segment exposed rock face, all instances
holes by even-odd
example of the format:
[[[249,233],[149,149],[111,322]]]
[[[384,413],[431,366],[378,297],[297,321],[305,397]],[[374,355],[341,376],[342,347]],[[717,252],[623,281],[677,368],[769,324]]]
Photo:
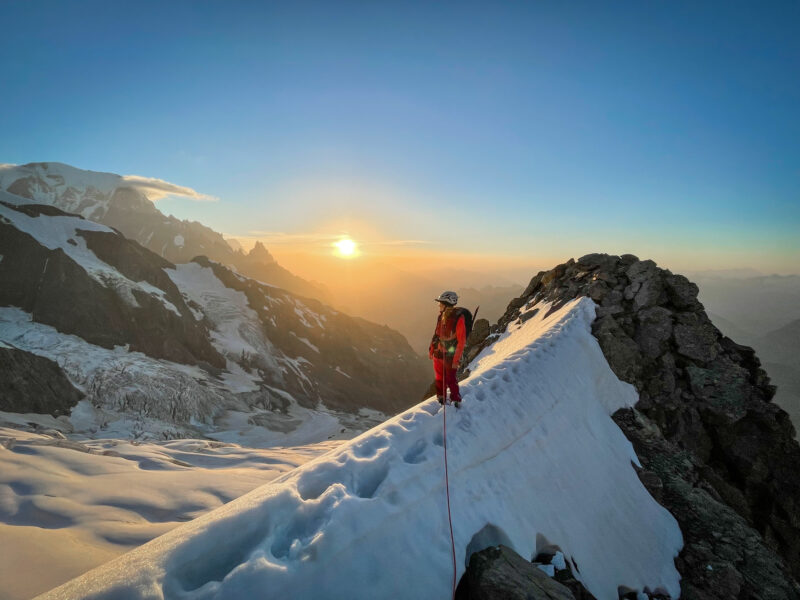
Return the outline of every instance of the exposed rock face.
[[[330,309],[318,301],[307,298],[299,299],[283,290],[238,276],[227,268],[204,257],[197,257],[194,262],[212,270],[218,279],[227,287],[244,293],[250,306],[259,316],[265,337],[282,353],[302,360],[308,378],[301,381],[283,378],[281,386],[307,406],[314,406],[320,399],[331,408],[353,410],[367,406],[389,414],[406,408],[425,388],[431,376],[429,362],[416,355],[402,335],[386,327]],[[299,302],[322,322],[314,326],[302,326],[297,313]],[[312,394],[308,388],[309,384],[315,386]]]
[[[67,413],[83,396],[70,382],[55,362],[28,352],[0,345],[0,411],[11,412],[30,412],[50,414],[56,416]]]
[[[505,546],[500,545],[487,548],[472,555],[468,569],[459,584],[456,595],[456,600],[576,600],[570,589],[552,579],[540,569]]]
[[[599,305],[592,330],[617,377],[634,385],[641,396],[634,410],[619,411],[613,417],[634,446],[644,469],[639,476],[652,495],[678,519],[686,545],[675,563],[682,575],[683,598],[715,599],[748,598],[800,598],[800,475],[800,452],[788,414],[770,401],[775,393],[753,350],[724,337],[712,324],[697,297],[698,287],[686,279],[631,255],[590,254],[535,275],[521,297],[511,301],[506,312],[483,341],[467,350],[472,358],[513,320],[524,318],[523,310],[546,300],[558,307],[577,296],[588,295]]]
[[[0,221],[0,283],[0,306],[16,306],[32,314],[35,321],[50,325],[62,332],[77,335],[89,342],[106,348],[129,344],[131,349],[154,357],[187,364],[207,363],[216,367],[225,367],[225,361],[209,342],[207,328],[195,319],[176,288],[162,268],[173,266],[117,233],[77,230],[77,236],[85,239],[87,247],[116,267],[133,282],[143,281],[160,290],[176,310],[171,310],[161,299],[136,289],[132,289],[133,301],[124,301],[113,284],[103,285],[60,248],[48,249],[31,236],[10,224]],[[74,216],[58,211],[60,215],[37,216],[37,219],[62,216],[77,220]],[[35,204],[22,207],[30,213]],[[9,209],[18,210],[17,206],[3,205]],[[47,211],[58,210],[46,206]]]

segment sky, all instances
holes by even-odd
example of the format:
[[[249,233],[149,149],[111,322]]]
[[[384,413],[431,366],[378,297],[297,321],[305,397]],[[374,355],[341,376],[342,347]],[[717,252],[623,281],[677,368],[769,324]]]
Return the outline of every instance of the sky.
[[[53,2],[4,0],[0,5],[4,33],[0,40],[0,162],[60,161],[80,168],[162,179],[197,192],[157,200],[164,213],[200,222],[249,244],[260,238],[277,257],[328,246],[332,237],[351,235],[367,254],[411,257],[419,261],[501,268],[530,263],[546,267],[589,252],[633,253],[675,270],[750,268],[769,273],[800,273],[800,3],[796,2],[283,2]]]

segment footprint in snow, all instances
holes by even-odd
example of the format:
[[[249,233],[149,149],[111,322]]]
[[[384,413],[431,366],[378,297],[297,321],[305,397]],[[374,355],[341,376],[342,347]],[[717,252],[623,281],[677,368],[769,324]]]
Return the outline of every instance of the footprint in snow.
[[[422,409],[430,415],[433,416],[437,414],[440,408],[440,404],[433,402],[422,407]]]
[[[463,411],[460,413],[461,417],[459,421],[458,426],[461,430],[468,431],[472,428],[472,417],[468,411]]]
[[[386,437],[380,436],[373,436],[355,446],[353,449],[353,454],[359,458],[369,458],[374,456],[382,449],[389,445],[389,441]]]
[[[425,452],[428,444],[422,439],[418,439],[404,455],[403,459],[406,463],[413,464],[417,464],[427,459]]]

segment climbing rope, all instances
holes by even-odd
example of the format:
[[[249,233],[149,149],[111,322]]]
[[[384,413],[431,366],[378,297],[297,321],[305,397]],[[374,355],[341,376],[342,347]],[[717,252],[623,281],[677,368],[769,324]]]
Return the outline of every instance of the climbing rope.
[[[448,519],[450,534],[452,555],[453,567],[452,592],[452,598],[455,599],[456,587],[456,557],[450,503],[447,449],[446,422],[447,390],[447,380],[445,379],[446,359],[446,354],[443,353],[442,365],[443,413],[443,442],[445,470],[445,477],[447,505]]]

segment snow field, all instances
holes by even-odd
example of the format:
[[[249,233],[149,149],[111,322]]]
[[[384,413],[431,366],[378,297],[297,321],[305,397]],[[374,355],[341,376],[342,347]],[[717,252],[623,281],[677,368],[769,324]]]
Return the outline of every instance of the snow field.
[[[609,416],[618,408],[635,404],[636,391],[613,375],[590,329],[595,307],[589,298],[581,298],[548,315],[547,305],[525,323],[514,325],[471,363],[472,375],[462,385],[463,409],[447,411],[447,441],[458,578],[462,575],[471,552],[502,542],[531,559],[542,544],[556,544],[572,564],[574,573],[599,600],[617,599],[617,586],[679,595],[679,575],[672,562],[683,544],[676,520],[647,493],[630,463],[637,462],[633,449]],[[253,597],[332,598],[444,598],[451,593],[452,565],[444,486],[442,410],[433,398],[242,497],[46,594],[44,598],[240,598]]]
[[[0,596],[6,600],[30,598],[72,578],[237,497],[336,446],[340,442],[329,442],[297,448],[254,449],[205,440],[188,439],[159,443],[137,443],[117,440],[71,441],[54,434],[44,435],[0,427],[0,536],[3,559],[0,563]]]

